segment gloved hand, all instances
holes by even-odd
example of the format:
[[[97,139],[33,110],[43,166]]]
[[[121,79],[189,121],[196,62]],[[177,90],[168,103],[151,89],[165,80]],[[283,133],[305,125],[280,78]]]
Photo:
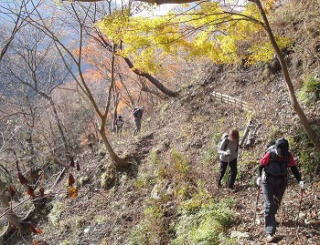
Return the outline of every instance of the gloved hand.
[[[230,156],[231,152],[229,148],[227,151],[225,151],[224,155],[226,156]]]
[[[301,189],[304,189],[305,187],[304,185],[304,181],[299,181],[299,185]]]
[[[258,177],[256,180],[256,185],[259,186],[261,185],[261,177]]]

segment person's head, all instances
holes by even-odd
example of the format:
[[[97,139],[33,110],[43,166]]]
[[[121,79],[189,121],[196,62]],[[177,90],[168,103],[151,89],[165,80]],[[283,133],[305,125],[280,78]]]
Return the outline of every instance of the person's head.
[[[229,131],[229,136],[230,140],[235,141],[239,141],[239,133],[237,129],[233,129]]]
[[[122,116],[120,115],[117,117],[120,119],[122,119]]]
[[[285,157],[288,156],[289,152],[289,145],[288,141],[284,138],[281,138],[277,140],[275,146],[276,144],[276,151],[277,155],[281,157]]]

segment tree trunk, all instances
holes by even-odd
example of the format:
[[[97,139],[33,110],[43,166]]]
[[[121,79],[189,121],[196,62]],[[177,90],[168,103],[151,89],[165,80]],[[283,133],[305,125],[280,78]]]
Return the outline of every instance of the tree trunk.
[[[111,102],[111,98],[113,89],[115,84],[114,70],[115,66],[115,45],[113,45],[112,47],[112,51],[111,72],[111,83],[109,88],[108,95],[105,108],[103,115],[100,116],[101,123],[99,131],[104,143],[107,150],[114,164],[117,169],[125,168],[129,166],[129,162],[124,159],[121,158],[114,152],[112,147],[108,140],[105,132],[106,122],[108,115]]]
[[[134,68],[134,66],[130,59],[127,57],[119,56],[122,57],[129,67],[136,75],[144,77],[149,81],[163,93],[167,96],[171,97],[175,97],[179,95],[179,93],[171,90],[167,88],[157,79],[150,74],[145,72],[142,72],[141,70]],[[111,52],[113,52],[112,49],[112,44],[111,46],[101,33],[98,33],[99,39],[96,39],[103,47],[107,49]]]
[[[114,164],[117,169],[121,169],[125,168],[129,166],[129,162],[124,159],[120,158],[113,150],[113,149],[108,140],[105,131],[105,120],[102,120],[102,122],[99,130],[100,136],[101,136],[105,146]]]
[[[55,105],[51,97],[48,98],[51,107],[53,111],[54,115],[58,128],[60,134],[64,145],[65,151],[65,155],[67,160],[69,161],[73,161],[72,154],[71,156],[70,148],[64,133],[62,126],[62,122],[59,116]]]
[[[145,77],[147,79],[162,92],[166,95],[170,97],[174,97],[178,96],[178,92],[173,91],[167,88],[157,79],[148,73],[144,72],[141,71],[135,68],[134,67],[133,63],[128,58],[124,57],[123,58],[129,67],[130,68],[131,68],[133,72],[139,76]]]
[[[257,5],[264,22],[265,26],[264,26],[269,36],[272,45],[279,59],[287,87],[289,92],[292,105],[295,111],[298,115],[301,122],[309,138],[312,142],[319,153],[320,151],[320,142],[315,131],[312,128],[309,123],[307,118],[298,101],[296,97],[293,85],[290,76],[287,65],[283,56],[282,52],[279,47],[276,41],[271,28],[268,20],[260,0],[255,0],[256,5]]]

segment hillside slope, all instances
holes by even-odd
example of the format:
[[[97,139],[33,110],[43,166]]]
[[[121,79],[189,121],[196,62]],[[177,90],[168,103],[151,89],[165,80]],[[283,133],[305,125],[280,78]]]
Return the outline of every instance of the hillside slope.
[[[289,139],[293,153],[297,156],[307,187],[302,198],[300,190],[291,174],[288,188],[278,215],[279,226],[278,233],[278,244],[320,244],[320,185],[316,172],[317,156],[302,130],[297,117],[290,106],[290,102],[277,59],[269,63],[250,66],[238,66],[208,65],[209,69],[197,70],[190,68],[190,73],[204,78],[197,80],[188,80],[181,89],[179,97],[165,101],[151,113],[147,113],[144,119],[142,132],[136,136],[126,131],[118,137],[112,134],[112,141],[116,151],[123,155],[130,155],[132,160],[131,168],[122,172],[116,172],[110,165],[110,160],[101,145],[97,143],[94,153],[85,148],[78,157],[83,167],[76,177],[80,195],[75,199],[67,199],[64,193],[58,196],[49,204],[50,212],[48,218],[42,218],[38,225],[45,233],[23,238],[12,236],[6,240],[6,244],[28,244],[39,239],[50,244],[111,244],[115,245],[126,244],[265,244],[262,194],[258,200],[257,213],[255,224],[253,219],[256,211],[257,189],[254,183],[256,175],[257,159],[264,153],[267,142],[282,135]],[[277,24],[275,28],[286,30],[286,34],[291,37],[298,36],[295,43],[287,53],[287,58],[296,88],[301,88],[303,80],[309,75],[317,76],[320,62],[317,43],[320,39],[320,33],[312,30],[302,37],[303,27],[315,25],[308,16],[302,15],[293,16],[298,6],[275,11],[279,16],[285,11],[289,11],[288,20]],[[219,167],[217,159],[216,147],[222,134],[232,128],[238,128],[242,135],[250,119],[254,121],[256,125],[261,124],[254,145],[240,150],[236,192],[231,192],[224,188],[218,189],[216,185],[216,175]],[[222,102],[211,95],[213,91],[220,92],[247,102],[255,109],[251,112]],[[320,134],[320,99],[303,106],[309,118]],[[304,48],[312,50],[308,58],[300,51]],[[319,9],[309,10],[307,5],[302,8],[311,14]],[[66,190],[63,182],[56,192]],[[312,42],[306,42],[312,36]]]

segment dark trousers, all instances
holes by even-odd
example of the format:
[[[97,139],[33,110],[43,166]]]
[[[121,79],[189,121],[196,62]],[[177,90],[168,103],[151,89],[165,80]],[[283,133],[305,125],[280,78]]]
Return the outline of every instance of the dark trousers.
[[[140,132],[141,128],[141,118],[139,117],[135,117],[134,119],[136,127],[135,132],[137,132],[135,133]]]
[[[122,125],[120,126],[121,125],[116,125],[115,128],[117,134],[121,134],[120,133],[122,129]]]
[[[268,176],[263,179],[262,184],[262,188],[264,197],[265,219],[265,230],[267,234],[269,234],[273,235],[276,231],[276,223],[275,216],[278,210],[283,196],[287,185],[287,178],[285,177],[276,177]]]
[[[221,161],[220,164],[220,172],[218,181],[218,185],[221,185],[221,181],[226,171],[228,164],[230,167],[230,174],[228,183],[228,187],[232,189],[233,187],[234,189],[234,184],[236,179],[237,173],[237,159],[235,159],[231,161],[229,162],[230,163]]]

